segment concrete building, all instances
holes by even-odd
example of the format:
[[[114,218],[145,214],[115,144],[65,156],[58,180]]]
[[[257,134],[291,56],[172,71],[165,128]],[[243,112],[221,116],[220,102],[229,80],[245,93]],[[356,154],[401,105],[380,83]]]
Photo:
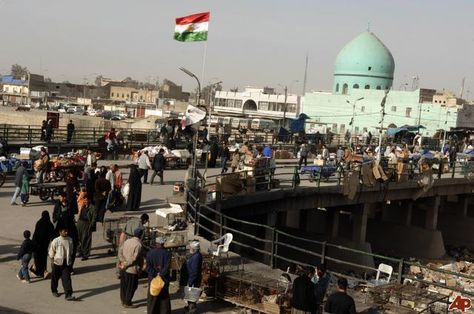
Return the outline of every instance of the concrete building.
[[[1,78],[2,92],[2,102],[5,106],[7,104],[18,105],[29,105],[39,103],[43,103],[47,95],[48,95],[46,85],[44,81],[44,77],[41,75],[32,74],[28,73],[26,77],[17,78],[10,75],[4,76]]]
[[[132,103],[151,103],[155,104],[158,98],[159,94],[159,90],[144,89],[140,89],[133,87],[127,86],[121,83],[110,83],[105,86],[109,88],[109,99],[111,100],[127,102]]]
[[[214,101],[213,109],[217,114],[227,115],[253,117],[262,117],[274,119],[292,118],[296,118],[300,112],[300,97],[293,94],[281,95],[283,94],[267,93],[269,89],[246,88],[244,92],[238,92],[216,91]]]
[[[173,99],[178,101],[182,101],[186,102],[189,101],[190,94],[186,92],[183,92],[182,87],[169,80],[165,79],[159,89],[160,93],[160,98],[165,99]]]
[[[457,126],[458,114],[463,115],[462,120],[468,119],[466,115],[469,108],[462,109],[464,101],[447,92],[441,92],[431,89],[418,89],[410,91],[391,90],[394,75],[395,63],[391,53],[375,34],[371,32],[364,32],[351,41],[339,52],[335,63],[333,88],[332,92],[310,92],[305,94],[302,101],[302,112],[311,117],[307,124],[307,128],[316,128],[322,126],[334,133],[343,134],[349,131],[356,135],[368,131],[375,135],[380,130],[381,112],[381,102],[384,97],[386,90],[390,89],[385,105],[384,129],[388,127],[399,127],[403,125],[422,125],[427,128],[422,130],[423,135],[431,136],[438,130]]]

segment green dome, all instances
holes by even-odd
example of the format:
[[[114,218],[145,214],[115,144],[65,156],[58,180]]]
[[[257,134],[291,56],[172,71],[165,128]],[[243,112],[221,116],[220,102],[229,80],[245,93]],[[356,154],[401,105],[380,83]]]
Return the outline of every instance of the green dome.
[[[334,92],[339,93],[348,94],[353,89],[361,88],[362,89],[386,89],[390,88],[392,84],[395,65],[393,57],[391,53],[375,34],[371,32],[364,32],[345,45],[336,58],[334,73]]]

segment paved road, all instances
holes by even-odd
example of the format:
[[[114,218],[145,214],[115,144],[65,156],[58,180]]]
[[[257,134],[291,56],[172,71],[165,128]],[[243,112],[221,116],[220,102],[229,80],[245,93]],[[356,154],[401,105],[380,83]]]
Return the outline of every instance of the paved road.
[[[52,211],[52,204],[40,201],[37,196],[31,196],[31,203],[27,207],[15,206],[10,206],[10,200],[13,193],[13,184],[10,179],[0,190],[0,208],[1,213],[0,224],[0,313],[99,313],[146,313],[146,282],[141,280],[134,298],[140,307],[136,309],[122,309],[119,295],[119,282],[116,278],[114,269],[115,259],[106,252],[110,247],[103,239],[102,226],[98,223],[98,231],[94,234],[92,255],[90,259],[84,262],[79,259],[75,267],[77,274],[72,277],[74,294],[78,301],[72,302],[65,301],[63,297],[55,298],[50,294],[50,280],[35,279],[29,284],[22,284],[15,276],[19,268],[19,264],[16,260],[16,255],[22,240],[22,233],[26,228],[33,232],[35,224],[43,210]],[[165,172],[166,186],[143,185],[142,201],[145,206],[151,209],[155,205],[165,201],[172,194],[173,182],[182,181],[184,174],[183,170]],[[232,310],[226,305],[211,303],[205,303],[201,305],[201,311],[210,313],[216,308]],[[183,303],[177,295],[172,295],[172,308],[180,313]],[[172,284],[171,291],[176,291],[176,284]],[[216,168],[211,173],[217,172]]]

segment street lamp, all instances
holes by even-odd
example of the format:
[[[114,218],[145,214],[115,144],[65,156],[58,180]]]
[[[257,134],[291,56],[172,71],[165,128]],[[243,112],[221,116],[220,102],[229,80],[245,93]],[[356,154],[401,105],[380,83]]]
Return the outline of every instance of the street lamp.
[[[444,131],[443,140],[441,148],[441,151],[442,153],[446,142],[447,124],[448,120],[448,115],[450,115],[450,113],[447,107],[446,108],[446,114],[444,126]]]
[[[197,105],[199,105],[200,100],[201,88],[201,84],[198,78],[195,74],[183,67],[178,68],[183,72],[187,74],[189,76],[194,78],[197,82],[198,86],[197,97]]]
[[[364,99],[364,96],[353,101],[352,105],[353,107],[351,123],[351,130],[349,142],[349,146],[352,147],[352,139],[354,131],[354,125],[355,115],[355,111],[356,103],[359,101]],[[352,103],[348,100],[346,100],[346,103],[350,104]]]

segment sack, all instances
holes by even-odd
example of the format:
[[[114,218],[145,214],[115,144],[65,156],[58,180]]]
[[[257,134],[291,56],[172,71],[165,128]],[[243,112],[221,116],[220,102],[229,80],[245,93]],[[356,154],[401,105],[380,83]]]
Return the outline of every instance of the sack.
[[[184,301],[186,301],[196,303],[198,302],[200,297],[202,293],[202,289],[200,288],[185,286],[184,289]]]
[[[130,187],[129,183],[127,183],[123,186],[122,191],[122,196],[125,198],[127,198],[129,194],[130,188]]]
[[[159,295],[165,284],[165,283],[161,277],[162,276],[158,275],[151,280],[149,290],[150,288],[150,294],[155,297]]]

